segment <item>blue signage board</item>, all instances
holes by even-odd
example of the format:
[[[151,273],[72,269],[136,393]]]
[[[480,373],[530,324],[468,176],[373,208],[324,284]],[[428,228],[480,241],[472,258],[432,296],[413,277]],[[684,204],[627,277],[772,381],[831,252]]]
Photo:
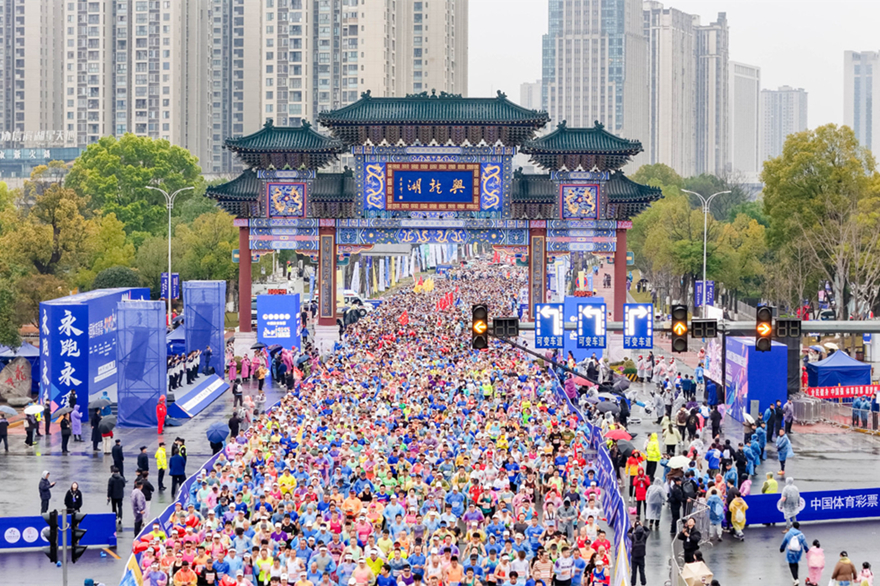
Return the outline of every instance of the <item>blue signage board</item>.
[[[871,343],[872,341],[872,334],[869,333],[865,333],[861,336],[863,336],[863,343]]]
[[[291,295],[257,295],[257,338],[259,342],[268,346],[279,344],[283,347],[288,349],[292,347],[300,348],[300,297],[298,293]]]
[[[535,304],[535,346],[538,348],[553,349],[562,348],[564,344],[564,313],[563,304],[559,303],[548,303],[544,304]]]
[[[602,304],[579,304],[577,311],[577,346],[580,348],[606,348],[606,338],[607,306],[603,302]]]
[[[563,350],[566,356],[570,353],[578,363],[594,355],[600,360],[603,355],[603,349],[599,348],[580,348],[577,343],[578,337],[576,328],[565,331],[565,343]],[[579,306],[585,304],[591,304],[600,305],[606,302],[603,297],[583,297],[567,296],[564,298],[565,316],[565,323],[577,324]]]
[[[624,349],[653,349],[653,325],[654,319],[653,304],[624,304]]]
[[[802,510],[796,514],[799,522],[812,521],[824,521],[880,517],[880,488],[863,489],[800,492]],[[748,521],[750,525],[773,523],[782,523],[786,520],[779,508],[780,494],[754,494],[744,497],[748,506]]]
[[[710,306],[714,305],[715,285],[715,281],[706,281],[707,285],[706,292],[706,304]],[[695,306],[699,307],[703,305],[703,281],[695,281]]]
[[[21,517],[0,517],[0,551],[37,549],[48,545],[48,541],[42,536],[42,530],[49,527],[42,516],[25,516]],[[102,547],[106,546],[113,547],[117,545],[116,515],[112,513],[89,513],[83,519],[79,527],[85,531],[80,542],[82,546]],[[71,544],[71,537],[68,528],[67,543]],[[59,534],[61,525],[61,518],[59,514]],[[69,516],[65,523],[69,526]]]
[[[171,292],[171,299],[179,299],[180,295],[180,282],[179,273],[172,273]],[[160,294],[160,299],[167,299],[168,291],[168,281],[167,272],[161,273]]]
[[[385,209],[390,210],[471,211],[480,211],[480,163],[388,163],[385,167],[387,187]]]

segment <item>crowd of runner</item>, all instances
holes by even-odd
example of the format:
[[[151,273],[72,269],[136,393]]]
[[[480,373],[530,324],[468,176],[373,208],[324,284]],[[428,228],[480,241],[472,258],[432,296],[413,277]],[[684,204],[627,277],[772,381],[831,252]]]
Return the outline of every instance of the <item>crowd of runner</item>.
[[[614,559],[604,520],[603,499],[574,417],[558,403],[557,382],[551,373],[516,349],[494,342],[489,350],[472,351],[469,327],[471,303],[489,303],[491,316],[511,314],[511,294],[525,284],[525,274],[514,267],[484,267],[453,271],[428,294],[409,289],[393,295],[349,330],[337,352],[303,365],[306,376],[271,411],[254,413],[250,425],[230,441],[212,469],[194,483],[186,499],[164,527],[158,524],[134,545],[148,586],[252,585],[343,586],[583,586],[609,584]],[[455,304],[437,312],[436,299],[453,290]]]

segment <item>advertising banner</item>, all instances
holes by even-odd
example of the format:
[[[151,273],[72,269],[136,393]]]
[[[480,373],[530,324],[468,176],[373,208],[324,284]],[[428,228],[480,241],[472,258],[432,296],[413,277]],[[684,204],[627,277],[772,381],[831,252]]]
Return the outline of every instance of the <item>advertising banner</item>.
[[[283,347],[288,349],[292,347],[300,348],[301,315],[299,294],[291,295],[257,295],[257,340],[268,346],[279,344]]]
[[[852,398],[865,396],[872,397],[880,391],[880,385],[852,385],[848,386],[824,387],[811,387],[807,389],[807,394],[814,397],[825,399]]]
[[[25,516],[21,517],[0,517],[0,551],[34,549],[48,546],[48,541],[44,539],[41,533],[47,525],[42,516]],[[88,513],[79,526],[86,531],[80,542],[80,545],[98,547],[116,547],[117,543],[116,528],[116,515],[112,513]],[[68,531],[67,543],[71,544],[71,538]],[[59,513],[59,527],[61,518]],[[59,530],[59,542],[61,538]]]
[[[726,349],[726,402],[730,413],[736,421],[743,422],[743,410],[750,410],[750,401],[757,400],[762,413],[774,401],[787,399],[787,346],[773,341],[770,352],[757,352],[754,338],[738,337],[728,337]]]
[[[806,521],[826,521],[880,517],[880,488],[800,492],[802,509],[797,515],[798,521],[802,523]],[[748,508],[748,522],[752,525],[771,523],[784,523],[784,517],[780,509],[780,494],[754,495],[745,497]]]

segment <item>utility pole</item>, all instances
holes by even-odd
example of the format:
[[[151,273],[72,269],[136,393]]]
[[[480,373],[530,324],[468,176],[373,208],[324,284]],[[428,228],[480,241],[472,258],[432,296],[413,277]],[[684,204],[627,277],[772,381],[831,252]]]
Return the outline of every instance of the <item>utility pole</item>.
[[[61,516],[62,546],[61,550],[62,572],[62,586],[68,586],[68,574],[67,551],[67,532],[70,528],[67,518],[68,516],[68,511],[66,508],[61,511]]]
[[[702,310],[701,315],[706,318],[705,308],[707,304],[707,285],[706,276],[707,254],[707,220],[711,201],[718,195],[732,193],[729,190],[715,193],[711,195],[707,198],[696,192],[682,189],[683,192],[695,195],[701,200],[704,219],[703,244],[702,282]]]
[[[163,194],[166,200],[166,205],[168,212],[168,270],[167,277],[168,281],[167,290],[167,315],[168,327],[171,328],[172,296],[172,282],[171,243],[171,223],[174,200],[179,193],[185,191],[194,189],[194,187],[189,187],[181,188],[169,195],[166,191],[157,187],[150,186],[146,186],[146,189],[157,191]]]

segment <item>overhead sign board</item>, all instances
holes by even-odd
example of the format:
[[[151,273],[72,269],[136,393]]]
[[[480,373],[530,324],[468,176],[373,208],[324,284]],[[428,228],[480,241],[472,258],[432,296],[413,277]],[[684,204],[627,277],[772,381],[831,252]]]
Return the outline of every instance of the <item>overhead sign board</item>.
[[[653,323],[654,319],[653,304],[632,304],[624,304],[624,349],[653,349]]]
[[[606,348],[607,305],[603,303],[601,304],[579,304],[577,315],[577,346],[580,348]]]
[[[538,348],[547,348],[551,349],[562,348],[564,343],[564,315],[563,304],[559,303],[550,303],[548,304],[535,304],[535,346]]]

